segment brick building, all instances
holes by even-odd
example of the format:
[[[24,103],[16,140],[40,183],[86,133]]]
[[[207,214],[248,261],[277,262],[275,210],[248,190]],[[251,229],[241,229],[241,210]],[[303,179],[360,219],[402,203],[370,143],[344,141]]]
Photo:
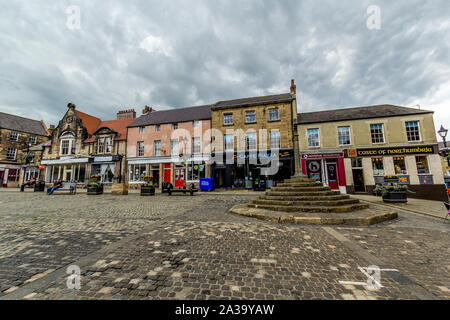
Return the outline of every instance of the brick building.
[[[46,126],[43,121],[39,121],[0,112],[0,187],[18,187],[20,183],[20,174],[23,168],[24,175],[30,179],[38,177],[40,172],[39,168],[40,154],[32,149],[48,140],[48,132]]]

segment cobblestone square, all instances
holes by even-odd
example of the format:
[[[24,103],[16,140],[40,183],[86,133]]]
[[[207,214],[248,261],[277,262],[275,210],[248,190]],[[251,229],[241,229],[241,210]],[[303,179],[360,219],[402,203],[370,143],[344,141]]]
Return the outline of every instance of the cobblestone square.
[[[275,224],[226,213],[232,206],[255,199],[255,194],[200,194],[193,197],[180,195],[175,196],[159,195],[149,198],[142,198],[137,194],[121,197],[110,196],[60,195],[49,197],[43,194],[0,192],[0,299],[227,299],[365,299],[450,299],[450,257],[448,245],[450,224],[434,218],[399,211],[399,219],[370,227],[320,227]],[[66,267],[77,264],[81,270],[81,290],[68,289]],[[380,288],[371,291],[364,269],[377,264],[381,269]]]

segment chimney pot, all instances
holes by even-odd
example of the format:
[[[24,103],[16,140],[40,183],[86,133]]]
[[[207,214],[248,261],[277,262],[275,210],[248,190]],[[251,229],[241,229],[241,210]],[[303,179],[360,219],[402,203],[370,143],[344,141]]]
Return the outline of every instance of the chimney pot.
[[[296,88],[295,81],[293,78],[291,81],[291,85],[290,90],[291,94],[296,94]]]

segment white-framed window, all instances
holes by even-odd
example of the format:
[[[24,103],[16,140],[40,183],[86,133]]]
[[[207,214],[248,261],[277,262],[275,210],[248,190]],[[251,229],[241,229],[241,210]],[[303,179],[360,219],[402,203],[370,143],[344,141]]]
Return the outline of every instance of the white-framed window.
[[[319,129],[317,128],[313,128],[315,129],[308,129],[307,132],[308,143],[308,147],[313,148],[320,147],[320,140]]]
[[[160,132],[161,131],[161,127],[159,124],[155,126],[155,132]]]
[[[196,137],[192,138],[192,153],[195,154],[199,154],[201,151],[201,142],[200,137]]]
[[[256,123],[256,111],[246,111],[245,114],[245,121],[247,124]]]
[[[338,127],[338,136],[339,144],[340,146],[351,145],[351,141],[350,128],[349,126],[345,126],[343,127]]]
[[[104,138],[100,138],[98,141],[98,153],[100,154],[104,153],[105,147],[105,140]]]
[[[7,153],[7,160],[14,161],[16,160],[17,153],[17,149],[15,148],[8,148]]]
[[[144,143],[143,141],[139,141],[137,145],[138,157],[143,157],[145,153],[143,152],[145,151],[144,148]]]
[[[71,140],[71,154],[73,154],[73,156],[76,152],[76,140]]]
[[[179,140],[177,139],[172,139],[171,142],[171,153],[172,157],[174,155],[179,155],[179,150],[178,146]]]
[[[385,143],[384,126],[383,124],[371,124],[370,126],[372,142],[374,144],[381,144]]]
[[[10,141],[15,141],[17,142],[19,138],[19,133],[15,132],[16,131],[11,131],[10,134]]]
[[[421,137],[419,121],[407,121],[405,124],[406,128],[407,138],[408,142],[418,142],[422,140]]]
[[[69,153],[70,140],[62,140],[61,143],[61,154],[64,155],[68,155]]]
[[[225,135],[224,137],[225,151],[234,150],[234,135]]]
[[[173,126],[173,130],[177,130],[178,128],[178,124],[176,123],[171,126]]]
[[[194,120],[193,123],[193,128],[198,128],[200,123],[200,121],[196,120]]]
[[[270,148],[273,149],[279,149],[281,146],[281,139],[280,132],[277,130],[271,130],[270,135]]]
[[[234,123],[233,118],[233,114],[224,114],[224,125],[233,125]]]
[[[254,132],[250,132],[252,133],[247,133],[246,138],[247,146],[247,150],[257,150],[257,140],[256,133]]]
[[[109,136],[107,139],[106,137],[105,144],[105,149],[106,153],[111,153],[112,151],[112,140]]]
[[[274,109],[269,109],[269,121],[276,121],[280,120],[279,115],[279,109],[277,108],[272,108]]]
[[[129,168],[129,182],[133,183],[139,182],[143,182],[146,175],[146,164],[137,164],[135,165],[130,165]]]
[[[139,133],[141,134],[145,133],[145,127],[143,126],[141,127],[139,127]]]
[[[155,142],[154,140],[154,156],[161,156],[161,142],[160,140],[156,140]]]
[[[35,136],[30,136],[29,139],[29,143],[33,145],[37,143],[37,137]]]

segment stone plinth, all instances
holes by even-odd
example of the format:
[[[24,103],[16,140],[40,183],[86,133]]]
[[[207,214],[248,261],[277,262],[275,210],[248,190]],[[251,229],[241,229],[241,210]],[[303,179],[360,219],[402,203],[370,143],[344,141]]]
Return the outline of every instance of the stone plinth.
[[[114,184],[112,185],[112,189],[111,194],[114,195],[128,195],[128,186],[122,183],[123,184]]]

